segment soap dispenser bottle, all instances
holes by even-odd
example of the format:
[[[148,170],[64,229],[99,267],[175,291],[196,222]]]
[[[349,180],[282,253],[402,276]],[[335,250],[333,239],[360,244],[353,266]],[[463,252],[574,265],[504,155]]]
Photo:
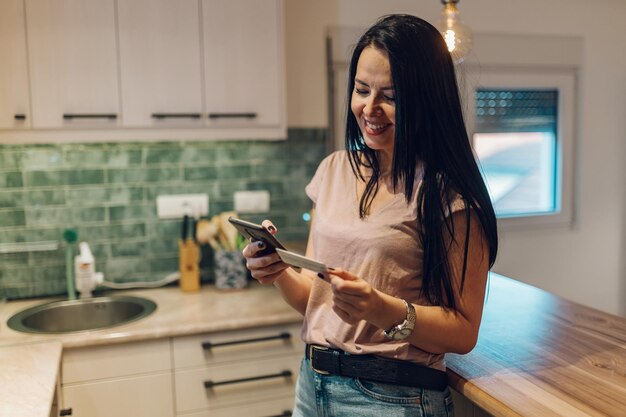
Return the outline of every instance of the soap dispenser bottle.
[[[92,291],[97,285],[99,280],[101,280],[101,274],[97,274],[95,271],[95,260],[89,246],[86,242],[81,242],[79,245],[80,252],[75,258],[75,270],[76,288],[80,293],[80,298],[87,298],[92,296]]]

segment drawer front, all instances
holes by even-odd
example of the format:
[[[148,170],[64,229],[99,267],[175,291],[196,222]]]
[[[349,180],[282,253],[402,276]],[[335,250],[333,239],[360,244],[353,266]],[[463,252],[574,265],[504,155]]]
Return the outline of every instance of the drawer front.
[[[196,411],[203,409],[217,409],[230,406],[245,404],[254,404],[259,401],[275,398],[293,397],[302,354],[246,362],[226,364],[175,371],[175,393],[177,413]]]
[[[293,395],[289,397],[279,398],[264,401],[260,401],[253,403],[249,403],[211,410],[206,410],[176,415],[179,417],[265,417],[288,417],[292,415],[294,404],[294,400]]]
[[[111,417],[115,416],[150,417],[172,417],[174,413],[171,373],[158,373],[146,376],[114,379],[87,383],[71,384],[63,387],[64,408],[72,408],[72,417]]]
[[[293,354],[303,354],[304,346],[300,338],[301,325],[297,325],[271,326],[255,329],[250,329],[187,337],[178,337],[174,339],[173,346],[174,368],[178,369],[187,367],[200,366],[234,361],[238,361]]]
[[[62,384],[106,378],[140,374],[150,372],[171,370],[170,347],[168,339],[152,341],[93,347],[67,349],[63,351],[62,368]]]

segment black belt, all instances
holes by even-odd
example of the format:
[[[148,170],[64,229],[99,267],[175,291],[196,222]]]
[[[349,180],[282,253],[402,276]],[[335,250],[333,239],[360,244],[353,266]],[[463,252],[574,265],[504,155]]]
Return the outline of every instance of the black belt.
[[[406,361],[384,358],[371,355],[358,355],[346,354],[342,351],[315,345],[306,345],[306,358],[310,360],[310,367],[316,372],[322,374],[329,374],[374,381],[441,391],[445,390],[448,384],[446,372]]]

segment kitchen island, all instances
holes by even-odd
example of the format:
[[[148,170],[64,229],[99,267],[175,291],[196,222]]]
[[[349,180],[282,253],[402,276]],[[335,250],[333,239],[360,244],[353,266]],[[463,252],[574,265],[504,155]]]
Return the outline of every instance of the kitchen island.
[[[492,273],[478,344],[468,355],[448,355],[447,360],[450,385],[457,393],[457,417],[471,416],[481,413],[496,416],[564,416],[626,416],[626,319],[601,312],[569,301],[511,279]],[[43,300],[15,301],[6,303],[0,312],[0,346],[36,343],[55,349],[56,343],[39,343],[59,341],[65,349],[109,345],[239,329],[250,329],[266,325],[298,323],[301,317],[284,303],[275,288],[253,285],[248,289],[224,292],[205,285],[197,294],[184,294],[176,287],[122,292],[151,299],[159,305],[155,313],[139,321],[107,329],[61,335],[34,335],[19,333],[7,328],[6,321],[12,314]],[[31,385],[50,384],[50,376],[30,371],[27,363],[17,355],[13,359],[23,366],[13,366],[7,371],[17,376],[32,372],[30,379],[14,378],[4,369],[0,384],[0,393],[16,381],[23,385],[19,390],[13,385],[13,392],[29,392]],[[8,399],[10,407],[1,406],[0,416],[5,417],[4,410],[18,410],[21,403],[25,413],[14,412],[10,416],[35,415],[26,412],[33,399],[25,396]],[[0,353],[5,364],[12,360],[13,349],[1,349]],[[39,352],[43,359],[56,356]],[[58,369],[58,363],[52,363],[48,369]],[[46,396],[41,402],[50,402]]]

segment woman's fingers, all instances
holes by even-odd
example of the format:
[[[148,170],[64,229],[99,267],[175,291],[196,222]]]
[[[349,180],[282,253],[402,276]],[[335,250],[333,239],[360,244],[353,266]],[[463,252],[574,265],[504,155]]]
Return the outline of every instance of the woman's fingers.
[[[262,256],[258,256],[259,252],[266,249],[266,245],[261,241],[255,241],[250,243],[241,251],[246,259],[246,266],[250,272],[252,277],[262,284],[271,284],[282,272],[289,267],[287,264],[283,263],[275,252]]]
[[[264,227],[273,235],[277,233],[278,231],[278,230],[270,220],[265,220],[260,224]]]
[[[260,241],[251,241],[242,251],[244,257],[248,258],[252,258],[256,256],[258,252],[259,252],[266,248],[264,242]]]

